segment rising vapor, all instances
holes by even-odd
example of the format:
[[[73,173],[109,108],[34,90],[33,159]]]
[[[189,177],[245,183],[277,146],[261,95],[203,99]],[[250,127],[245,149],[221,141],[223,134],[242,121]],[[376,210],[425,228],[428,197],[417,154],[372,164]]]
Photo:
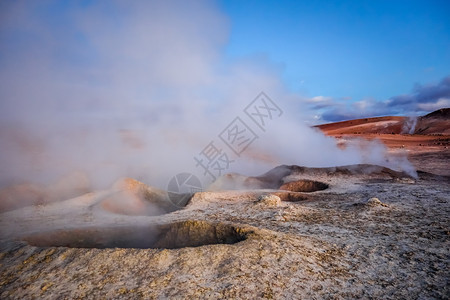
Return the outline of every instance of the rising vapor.
[[[294,164],[319,167],[361,163],[371,163],[391,166],[391,162],[386,160],[386,149],[379,143],[352,144],[344,150],[338,147],[335,140],[305,125],[312,114],[301,106],[301,97],[288,92],[281,82],[279,70],[269,62],[256,57],[233,60],[224,53],[230,27],[228,21],[216,4],[206,1],[116,1],[75,2],[63,7],[59,1],[12,1],[0,3],[0,123],[1,170],[0,187],[23,183],[48,185],[62,177],[75,172],[88,181],[89,189],[101,189],[109,186],[120,177],[131,177],[165,189],[171,177],[180,172],[194,173],[205,182],[210,181],[197,166],[193,158],[212,140],[218,140],[221,148],[226,150],[226,146],[220,142],[217,135],[236,117],[242,116],[244,108],[263,90],[285,113],[272,122],[266,131],[257,131],[258,137],[240,156],[233,156],[234,162],[227,171],[252,175],[264,172],[278,164]],[[406,161],[396,167],[410,166]]]

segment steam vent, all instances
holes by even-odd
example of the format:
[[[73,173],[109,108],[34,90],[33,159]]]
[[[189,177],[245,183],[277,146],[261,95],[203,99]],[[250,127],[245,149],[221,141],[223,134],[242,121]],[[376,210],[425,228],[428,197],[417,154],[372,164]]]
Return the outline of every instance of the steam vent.
[[[247,239],[247,233],[243,229],[223,224],[213,224],[203,221],[185,221],[176,223],[156,226],[111,228],[91,228],[53,231],[36,234],[24,238],[25,241],[31,245],[41,247],[96,248],[102,249],[107,248],[138,248],[145,249],[149,248],[164,249],[175,249],[187,247],[194,247],[217,244],[234,244]]]

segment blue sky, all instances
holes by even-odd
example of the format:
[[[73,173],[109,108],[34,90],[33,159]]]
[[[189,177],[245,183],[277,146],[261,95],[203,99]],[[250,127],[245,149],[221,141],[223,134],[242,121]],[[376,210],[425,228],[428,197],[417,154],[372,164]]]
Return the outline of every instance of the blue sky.
[[[283,80],[291,91],[310,98],[318,96],[341,105],[346,105],[342,110],[353,110],[346,106],[359,101],[374,103],[387,100],[398,95],[411,93],[415,84],[428,85],[438,85],[441,80],[450,75],[450,1],[251,1],[228,1],[221,1],[221,7],[230,19],[231,31],[226,51],[230,57],[252,56],[256,55],[265,56],[281,68]],[[404,109],[391,113],[415,113]],[[373,111],[373,115],[390,113],[384,111]],[[372,111],[368,110],[363,112],[370,115]],[[449,101],[440,101],[445,105]],[[348,118],[353,115],[349,111]]]
[[[450,1],[443,0],[411,1],[394,0],[390,1],[252,1],[219,0],[215,1],[47,1],[6,1],[0,3],[0,98],[0,110],[9,117],[24,103],[29,107],[34,105],[45,108],[63,107],[70,112],[73,107],[89,107],[95,97],[95,107],[111,109],[111,99],[121,94],[144,107],[145,103],[162,101],[166,98],[179,99],[191,94],[200,95],[213,95],[205,101],[214,102],[219,99],[248,98],[263,90],[283,99],[297,98],[318,122],[383,115],[417,115],[450,105]],[[76,98],[63,104],[58,102],[63,89],[69,98],[76,94]],[[288,94],[277,94],[275,85],[282,86]],[[108,89],[112,95],[104,96],[96,95]],[[118,98],[114,107],[125,105]],[[25,93],[22,86],[35,87]],[[75,89],[68,93],[67,86],[71,86]],[[189,70],[188,76],[179,70]]]

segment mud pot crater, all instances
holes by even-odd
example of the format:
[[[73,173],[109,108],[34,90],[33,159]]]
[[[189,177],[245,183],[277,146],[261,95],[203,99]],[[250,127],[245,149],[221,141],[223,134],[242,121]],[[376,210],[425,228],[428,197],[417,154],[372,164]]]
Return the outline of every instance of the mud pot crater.
[[[246,239],[251,232],[236,226],[228,224],[189,220],[175,223],[159,225],[135,227],[104,227],[58,230],[38,233],[23,238],[22,240],[33,246],[42,247],[97,248],[101,249],[108,248],[175,249],[186,247],[196,247],[205,245],[222,244],[234,244]]]
[[[299,181],[295,181],[289,182],[284,184],[279,187],[280,190],[286,190],[292,192],[306,192],[306,193],[310,192],[321,191],[326,189],[329,188],[329,185],[325,183],[317,181],[309,180],[297,180]]]
[[[290,202],[298,202],[305,201],[309,199],[306,195],[303,194],[298,192],[294,192],[282,191],[283,192],[272,193],[275,195],[279,197],[281,201]]]

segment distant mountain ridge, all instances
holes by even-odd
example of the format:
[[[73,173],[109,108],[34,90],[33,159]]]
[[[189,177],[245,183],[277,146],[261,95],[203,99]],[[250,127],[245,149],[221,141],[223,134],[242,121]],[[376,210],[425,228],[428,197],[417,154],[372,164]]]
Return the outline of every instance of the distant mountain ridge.
[[[313,126],[328,135],[351,134],[407,134],[430,135],[450,135],[450,108],[442,108],[424,116],[418,117],[412,117],[390,116],[367,118],[350,120]]]
[[[437,110],[426,115],[420,118],[423,118],[421,119],[430,118],[439,118],[450,119],[450,108],[444,108]]]

